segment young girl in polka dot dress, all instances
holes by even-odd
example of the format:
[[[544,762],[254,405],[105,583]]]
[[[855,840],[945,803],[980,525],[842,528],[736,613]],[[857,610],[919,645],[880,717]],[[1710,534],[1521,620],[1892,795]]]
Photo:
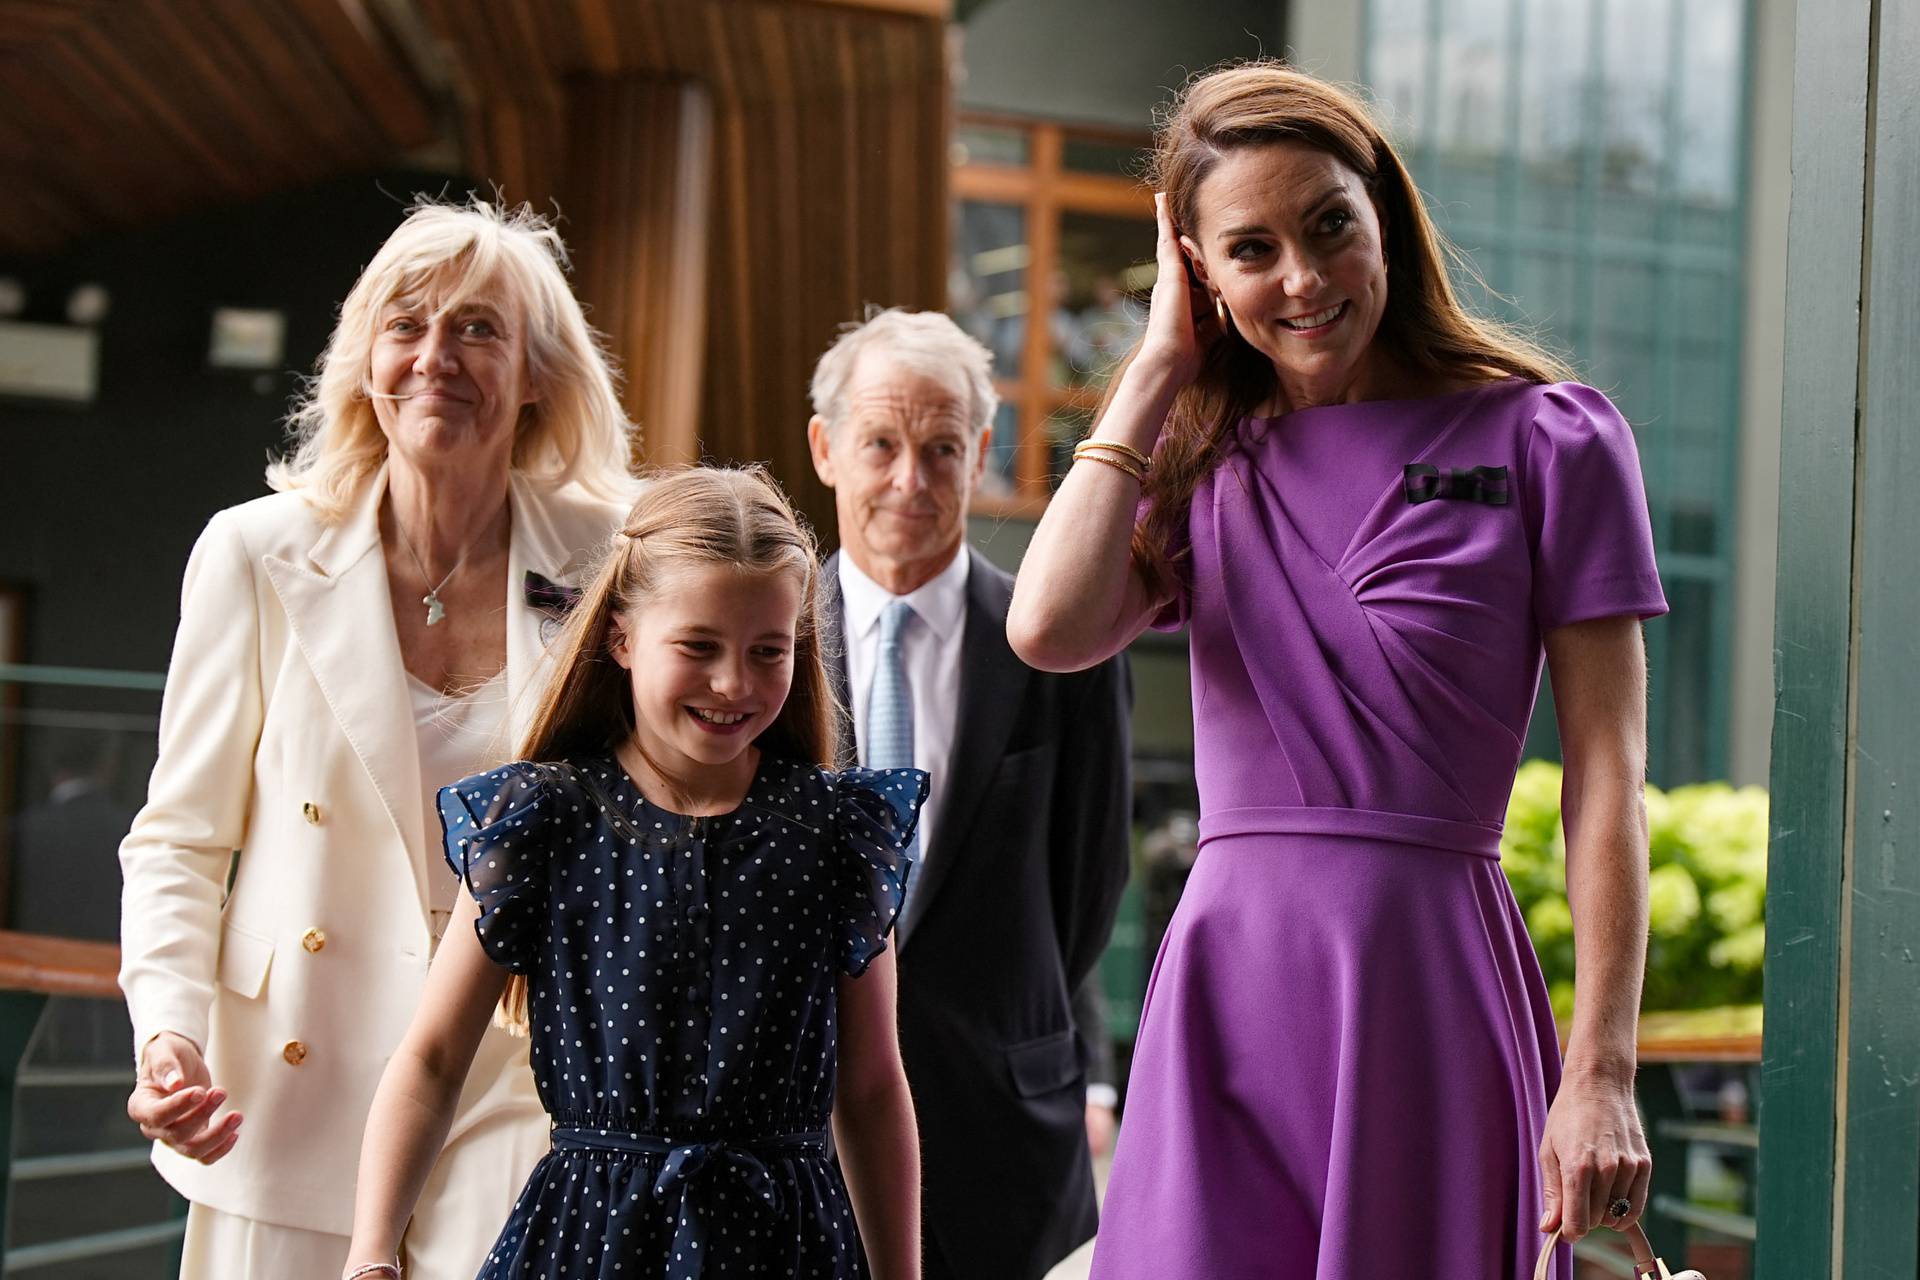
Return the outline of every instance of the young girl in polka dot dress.
[[[395,1248],[446,1133],[470,1060],[490,1013],[529,1030],[538,1089],[553,1119],[553,1148],[535,1168],[480,1274],[486,1280],[724,1280],[731,1277],[918,1278],[918,1144],[895,1036],[895,973],[885,941],[898,911],[926,775],[913,770],[831,772],[838,716],[818,646],[816,549],[784,498],[763,472],[698,468],[656,479],[639,501],[557,645],[562,658],[519,761],[440,792],[447,856],[470,890],[433,963],[421,1009],[380,1083],[363,1146],[349,1275],[400,1275]],[[827,1154],[830,1118],[839,1162]]]

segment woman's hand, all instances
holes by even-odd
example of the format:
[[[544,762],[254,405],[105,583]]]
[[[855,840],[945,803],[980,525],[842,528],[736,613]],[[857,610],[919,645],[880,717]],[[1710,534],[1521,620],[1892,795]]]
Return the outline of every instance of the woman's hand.
[[[1562,1083],[1550,1110],[1540,1152],[1546,1210],[1539,1226],[1543,1234],[1558,1230],[1565,1240],[1577,1240],[1599,1225],[1618,1230],[1638,1221],[1646,1205],[1652,1165],[1630,1084],[1569,1075]],[[1622,1197],[1632,1206],[1623,1217],[1608,1217],[1608,1206]]]
[[[202,1054],[191,1041],[170,1031],[155,1035],[144,1048],[135,1088],[128,1099],[127,1112],[145,1137],[162,1142],[182,1155],[210,1165],[233,1149],[243,1117],[235,1111],[214,1124],[212,1116],[228,1097],[224,1090],[213,1086]]]
[[[1176,389],[1190,385],[1197,377],[1207,349],[1219,334],[1207,292],[1193,281],[1164,192],[1155,194],[1157,278],[1152,292],[1146,333],[1134,363],[1160,374]]]

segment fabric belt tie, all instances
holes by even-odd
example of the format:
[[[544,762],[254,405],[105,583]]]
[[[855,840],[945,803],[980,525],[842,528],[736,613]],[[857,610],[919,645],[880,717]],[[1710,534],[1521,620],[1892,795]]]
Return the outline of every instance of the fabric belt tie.
[[[1398,812],[1324,807],[1245,807],[1215,810],[1202,815],[1198,825],[1198,844],[1237,836],[1289,834],[1372,839],[1499,860],[1502,825],[1479,824]]]
[[[827,1135],[822,1129],[740,1141],[723,1140],[679,1142],[656,1135],[577,1127],[554,1127],[551,1141],[555,1150],[588,1150],[665,1157],[651,1187],[653,1198],[670,1206],[675,1221],[669,1275],[693,1280],[702,1274],[708,1248],[706,1196],[695,1197],[696,1191],[710,1192],[715,1177],[731,1176],[774,1218],[782,1213],[782,1196],[765,1161],[791,1155],[825,1155]]]

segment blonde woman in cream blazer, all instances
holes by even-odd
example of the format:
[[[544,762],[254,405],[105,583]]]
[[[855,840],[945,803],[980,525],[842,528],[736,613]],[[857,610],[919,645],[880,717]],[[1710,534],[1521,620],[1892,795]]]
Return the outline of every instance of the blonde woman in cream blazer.
[[[474,769],[508,757],[534,711],[565,590],[604,546],[627,509],[627,432],[608,369],[562,276],[559,240],[543,222],[486,207],[416,207],[360,277],[296,422],[297,450],[268,474],[279,493],[216,514],[188,562],[149,798],[123,845],[122,983],[132,1017],[140,1076],[128,1112],[155,1141],[154,1165],[191,1202],[182,1277],[329,1280],[344,1270],[362,1128],[381,1073],[411,1018],[456,887],[428,818],[431,789],[456,777],[423,777],[422,758],[443,758],[429,734],[439,712],[478,719]],[[409,1280],[469,1280],[549,1135],[521,1039],[490,1029],[450,1122],[448,1139],[405,1241]]]

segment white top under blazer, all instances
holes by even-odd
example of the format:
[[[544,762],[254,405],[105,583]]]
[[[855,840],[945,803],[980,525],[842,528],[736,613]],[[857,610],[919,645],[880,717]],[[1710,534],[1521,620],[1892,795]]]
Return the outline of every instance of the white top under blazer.
[[[189,558],[149,797],[123,844],[122,984],[139,1049],[158,1031],[174,1031],[204,1047],[212,1077],[246,1118],[236,1147],[216,1165],[201,1165],[156,1143],[154,1165],[190,1201],[250,1219],[334,1234],[349,1233],[358,1152],[373,1093],[416,1008],[432,949],[433,911],[451,908],[451,880],[431,877],[441,834],[425,822],[420,758],[377,527],[386,471],[372,477],[347,517],[327,525],[298,493],[275,494],[215,514]],[[547,665],[542,625],[551,615],[526,598],[526,574],[574,584],[605,545],[625,512],[576,488],[542,489],[515,474],[511,482],[505,717],[510,742],[527,728]],[[527,1065],[527,1041],[489,1029],[459,1102],[450,1139],[488,1120],[545,1125]],[[234,851],[239,851],[230,895],[223,892]]]

